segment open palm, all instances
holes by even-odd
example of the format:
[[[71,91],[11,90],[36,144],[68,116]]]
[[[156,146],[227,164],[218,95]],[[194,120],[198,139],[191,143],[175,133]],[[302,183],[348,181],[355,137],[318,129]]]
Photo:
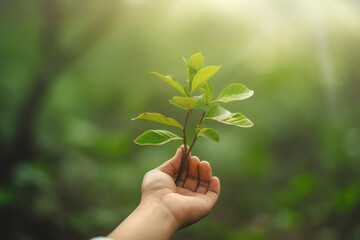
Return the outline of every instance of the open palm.
[[[212,177],[211,168],[209,163],[205,161],[200,162],[199,158],[189,155],[184,170],[177,183],[174,182],[178,173],[184,152],[184,145],[177,150],[174,157],[159,167],[147,173],[144,178],[142,186],[142,201],[147,201],[156,202],[163,205],[167,208],[174,217],[180,227],[184,227],[193,223],[199,220],[207,214],[212,208],[218,199],[220,192],[220,183],[218,177]]]

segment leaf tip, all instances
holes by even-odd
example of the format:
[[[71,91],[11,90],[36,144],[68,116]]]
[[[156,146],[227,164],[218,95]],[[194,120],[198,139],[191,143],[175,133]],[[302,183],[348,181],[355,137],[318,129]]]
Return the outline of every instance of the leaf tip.
[[[250,119],[246,119],[248,120],[248,125],[243,127],[248,128],[255,126],[254,125],[254,124]]]
[[[142,145],[144,144],[140,144],[137,140],[139,139],[137,138],[133,140],[134,143],[138,145]]]

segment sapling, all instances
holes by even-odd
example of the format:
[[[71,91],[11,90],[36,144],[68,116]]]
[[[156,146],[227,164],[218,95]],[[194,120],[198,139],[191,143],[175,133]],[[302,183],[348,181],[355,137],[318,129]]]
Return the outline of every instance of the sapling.
[[[182,96],[174,96],[169,102],[173,105],[185,111],[185,118],[183,126],[173,118],[167,117],[159,113],[154,113],[146,112],[131,120],[142,119],[156,122],[176,127],[182,130],[182,137],[166,130],[147,130],[134,140],[135,143],[141,145],[161,145],[173,140],[182,140],[184,145],[184,152],[182,161],[176,181],[177,182],[183,170],[187,159],[198,137],[204,137],[219,142],[220,138],[219,133],[214,129],[203,126],[208,121],[213,120],[225,124],[241,127],[252,127],[253,123],[241,113],[233,113],[222,107],[219,103],[225,103],[247,99],[253,95],[253,91],[249,89],[242,84],[238,83],[231,84],[222,91],[217,99],[213,99],[213,88],[210,80],[222,66],[210,66],[204,67],[204,59],[202,53],[197,53],[191,56],[189,60],[184,59],[187,70],[187,83],[184,87],[171,75],[166,76],[156,72],[150,72],[164,81],[180,92]],[[201,115],[194,129],[194,136],[189,147],[187,145],[187,129],[189,117],[195,108],[201,110]],[[192,96],[199,89],[202,95]]]

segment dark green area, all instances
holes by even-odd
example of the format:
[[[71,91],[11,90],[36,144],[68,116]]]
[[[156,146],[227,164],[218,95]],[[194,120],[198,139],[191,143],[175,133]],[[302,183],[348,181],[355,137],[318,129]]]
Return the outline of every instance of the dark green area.
[[[222,190],[219,202],[208,217],[196,224],[177,233],[173,239],[215,239],[244,240],[281,239],[354,240],[360,237],[360,5],[354,1],[288,1],[284,0],[260,1],[245,1],[225,0],[221,1],[67,0],[5,0],[0,2],[0,191],[1,239],[87,239],[93,236],[107,234],[131,212],[139,202],[142,177],[148,171],[171,157],[181,142],[174,141],[162,146],[137,146],[132,140],[147,129],[154,129],[154,123],[143,121],[135,122],[130,120],[145,111],[163,113],[183,123],[183,113],[167,101],[178,92],[149,73],[153,71],[174,75],[179,82],[185,85],[186,73],[181,56],[188,58],[193,53],[201,51],[205,58],[205,65],[222,65],[221,69],[212,79],[215,98],[229,83],[240,82],[255,92],[254,96],[244,101],[229,103],[229,109],[236,109],[254,122],[254,128],[244,129],[212,123],[208,127],[216,128],[221,136],[219,144],[202,138],[194,145],[193,154],[211,163],[214,175],[220,177]],[[199,116],[194,116],[189,123],[194,125]],[[179,128],[175,134],[182,135]]]

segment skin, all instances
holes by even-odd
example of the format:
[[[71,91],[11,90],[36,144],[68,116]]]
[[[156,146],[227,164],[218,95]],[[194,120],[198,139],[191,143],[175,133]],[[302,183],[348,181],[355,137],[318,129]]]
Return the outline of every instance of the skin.
[[[145,174],[142,185],[142,195],[140,204],[108,237],[116,240],[125,239],[143,239],[156,240],[169,239],[179,229],[195,223],[208,214],[215,204],[220,194],[220,183],[218,178],[212,176],[210,164],[205,161],[200,161],[197,157],[189,155],[186,162],[185,170],[181,175],[177,183],[174,182],[178,173],[184,152],[184,146],[181,146],[176,152],[175,156],[157,168],[152,170]]]

